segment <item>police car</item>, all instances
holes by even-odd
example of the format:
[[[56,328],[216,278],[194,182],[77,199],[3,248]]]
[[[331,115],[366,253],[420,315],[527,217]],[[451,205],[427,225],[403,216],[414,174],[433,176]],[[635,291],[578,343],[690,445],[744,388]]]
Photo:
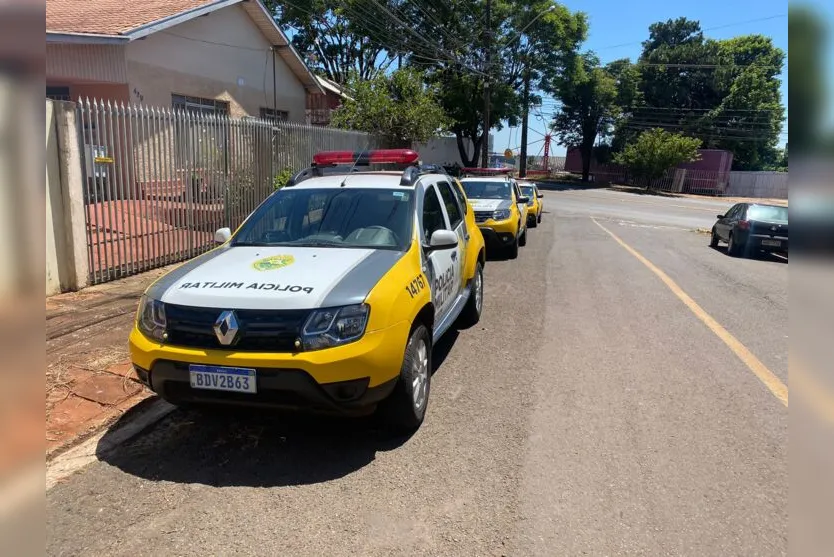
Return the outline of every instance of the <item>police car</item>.
[[[510,169],[474,169],[463,169],[466,176],[460,180],[465,190],[467,198],[473,208],[476,222],[486,241],[491,247],[506,250],[511,258],[517,258],[519,246],[525,246],[527,241],[528,203],[529,199],[523,195],[517,181],[509,175]]]
[[[308,409],[361,415],[377,408],[399,429],[416,429],[424,418],[430,391],[433,344],[456,323],[467,326],[479,321],[483,302],[484,240],[468,231],[464,217],[466,201],[442,170],[417,166],[418,154],[409,150],[380,150],[363,153],[325,152],[315,155],[312,167],[303,170],[261,204],[233,235],[228,228],[216,231],[219,247],[173,270],[150,286],[142,297],[130,339],[130,353],[138,376],[154,391],[174,404],[219,403]],[[368,171],[369,165],[395,163],[408,168],[392,171]]]

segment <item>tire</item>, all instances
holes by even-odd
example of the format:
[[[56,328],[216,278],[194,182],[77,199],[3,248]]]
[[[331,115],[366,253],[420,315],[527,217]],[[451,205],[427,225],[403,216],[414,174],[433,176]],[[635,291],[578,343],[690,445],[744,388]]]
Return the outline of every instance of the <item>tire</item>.
[[[711,237],[709,245],[711,248],[715,248],[718,246],[719,240],[714,227],[711,232]]]
[[[536,228],[538,224],[536,217],[531,218],[533,219],[528,219],[528,228]]]
[[[462,328],[468,328],[473,326],[479,322],[482,310],[483,302],[483,270],[482,265],[479,261],[476,266],[475,275],[472,280],[472,289],[466,304],[459,317],[459,323]]]
[[[418,429],[423,422],[428,404],[430,391],[432,358],[431,336],[423,324],[416,324],[411,331],[406,347],[398,381],[391,395],[380,403],[379,411],[386,427],[397,433],[408,434]]]
[[[540,213],[537,218],[537,223],[541,223],[542,219],[542,217],[541,213]]]
[[[507,247],[507,251],[509,259],[515,259],[518,257],[519,247],[519,240],[520,239],[516,238],[511,246]]]
[[[522,247],[526,246],[527,240],[527,230],[525,227],[525,229],[518,241],[518,245]]]
[[[727,251],[728,254],[733,257],[738,257],[742,256],[743,246],[736,243],[733,233],[732,232],[729,236]]]

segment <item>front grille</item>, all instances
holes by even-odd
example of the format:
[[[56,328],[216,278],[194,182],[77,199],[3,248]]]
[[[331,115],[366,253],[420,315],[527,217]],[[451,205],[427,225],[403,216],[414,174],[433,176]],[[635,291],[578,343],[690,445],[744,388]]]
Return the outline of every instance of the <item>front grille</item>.
[[[224,345],[219,342],[213,328],[218,316],[227,308],[205,308],[165,304],[168,339],[169,344],[186,347],[243,351],[274,352],[296,352],[295,342],[308,315],[310,310],[234,310],[237,317],[239,330],[232,345]]]
[[[493,211],[475,211],[474,214],[476,223],[484,222],[492,218],[493,214]]]

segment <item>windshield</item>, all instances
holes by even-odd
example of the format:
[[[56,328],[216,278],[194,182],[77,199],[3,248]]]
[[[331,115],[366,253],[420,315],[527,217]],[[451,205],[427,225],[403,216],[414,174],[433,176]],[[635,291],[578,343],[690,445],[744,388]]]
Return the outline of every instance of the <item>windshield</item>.
[[[772,206],[754,205],[749,207],[747,217],[750,220],[757,220],[775,222],[788,222],[788,207]]]
[[[285,189],[275,194],[252,215],[232,241],[232,245],[279,246],[299,246],[363,248],[405,250],[411,240],[413,216],[413,191],[407,190],[357,188],[332,189]]]
[[[533,187],[531,186],[524,186],[523,184],[520,188],[522,192],[523,196],[532,198],[535,197],[535,192]]]
[[[511,185],[507,182],[503,182],[493,181],[489,182],[483,181],[468,181],[461,181],[468,198],[481,199],[496,199],[507,200],[512,199],[511,192]]]

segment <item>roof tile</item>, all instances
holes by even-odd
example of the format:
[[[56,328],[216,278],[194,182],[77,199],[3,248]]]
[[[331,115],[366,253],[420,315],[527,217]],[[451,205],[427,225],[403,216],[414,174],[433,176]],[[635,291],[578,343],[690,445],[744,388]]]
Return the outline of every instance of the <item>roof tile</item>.
[[[196,8],[214,3],[217,0],[46,0],[46,30],[52,32],[87,33],[113,35],[122,34],[141,26]]]

